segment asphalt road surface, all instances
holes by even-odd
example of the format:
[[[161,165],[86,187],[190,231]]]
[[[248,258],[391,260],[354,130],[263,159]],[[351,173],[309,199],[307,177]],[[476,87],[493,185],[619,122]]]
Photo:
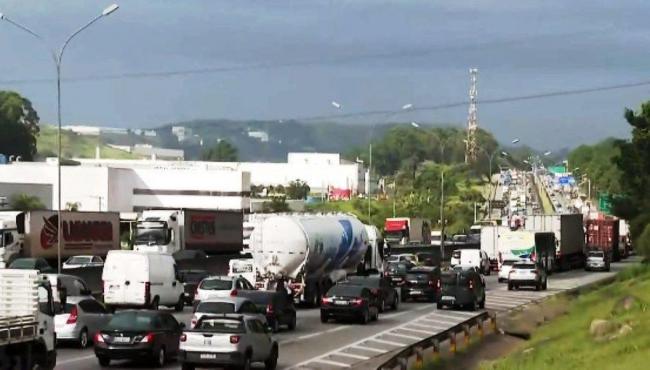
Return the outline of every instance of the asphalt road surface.
[[[379,321],[366,325],[333,323],[321,324],[318,309],[299,309],[297,327],[293,332],[282,331],[275,336],[280,344],[279,368],[339,369],[352,367],[356,363],[418,341],[468,318],[475,314],[468,311],[437,310],[435,304],[427,303],[402,303],[398,311],[388,311],[380,316]],[[507,291],[505,284],[497,283],[495,274],[486,277],[488,290],[487,294],[486,309],[490,311],[503,312],[538,299],[599,280],[616,273],[637,260],[633,258],[622,262],[612,264],[612,271],[608,273],[586,272],[579,270],[553,274],[549,278],[548,290],[539,292],[531,290]],[[63,345],[59,348],[57,369],[73,370],[99,369],[100,367],[93,353],[92,348],[83,350]],[[149,369],[151,365],[114,361],[110,368],[135,369]],[[183,313],[173,313],[179,321],[189,324],[191,312],[187,307]],[[176,362],[172,362],[164,368],[177,370],[181,366]]]

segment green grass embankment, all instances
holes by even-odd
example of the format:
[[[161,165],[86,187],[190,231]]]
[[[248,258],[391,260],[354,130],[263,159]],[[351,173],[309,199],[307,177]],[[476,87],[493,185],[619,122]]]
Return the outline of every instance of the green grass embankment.
[[[480,370],[503,370],[582,369],[605,370],[612,369],[638,370],[650,368],[650,313],[648,304],[650,300],[650,269],[648,265],[642,265],[623,271],[615,282],[579,296],[568,303],[566,314],[535,330],[530,340],[523,343],[516,351],[497,361],[481,363]],[[598,325],[598,334],[591,330],[593,321],[598,319],[607,320],[607,325]]]
[[[93,136],[79,135],[71,131],[66,130],[62,130],[62,154],[64,158],[95,158],[96,150],[96,146],[99,145],[101,158],[120,159],[133,159],[138,157],[128,152],[113,148],[103,144],[97,136]],[[41,125],[40,132],[37,138],[37,152],[40,157],[56,156],[58,146],[57,129],[53,126]]]

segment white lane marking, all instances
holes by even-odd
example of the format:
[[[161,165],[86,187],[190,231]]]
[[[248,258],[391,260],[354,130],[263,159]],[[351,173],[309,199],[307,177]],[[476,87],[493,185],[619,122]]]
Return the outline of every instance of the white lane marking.
[[[325,334],[334,332],[346,329],[350,327],[351,326],[338,326],[338,327],[331,329],[323,331],[313,333],[300,336],[295,339],[299,340],[302,340],[307,339]]]
[[[486,306],[489,307],[495,307],[493,306],[500,307],[513,308],[522,305],[522,304],[515,303],[511,304],[503,303],[490,302],[486,302]]]
[[[434,330],[444,330],[448,328],[448,326],[446,325],[428,325],[420,323],[414,323],[407,326],[405,327],[425,328],[425,329]]]
[[[85,356],[69,359],[61,361],[57,361],[57,365],[61,365],[71,363],[82,361],[94,358],[97,357],[94,355],[89,355]]]
[[[447,321],[438,320],[432,319],[421,319],[417,321],[421,321],[430,322],[441,324],[446,326],[444,327],[450,327],[454,325],[454,323]]]
[[[379,343],[386,344],[399,347],[407,346],[409,344],[399,342],[391,341],[376,338],[372,338],[367,340],[368,341],[373,341]]]
[[[453,311],[454,314],[471,317],[476,316],[476,313],[474,312],[469,312],[457,311]],[[450,311],[445,311],[448,312]],[[438,312],[434,313],[435,314]]]
[[[436,333],[435,331],[427,330],[415,329],[408,327],[403,327],[398,330],[412,331],[410,332],[421,333],[431,335],[435,334]]]
[[[383,336],[392,336],[409,339],[418,340],[418,341],[424,339],[424,337],[415,336],[411,335],[403,334],[392,332],[388,333],[387,333]]]
[[[438,317],[455,320],[455,322],[451,322],[449,323],[454,325],[459,323],[463,321],[465,321],[465,319],[461,317],[453,316],[453,314],[446,314],[450,311],[444,311],[446,312],[445,314],[437,313],[430,315],[433,317]],[[476,316],[480,313],[477,313],[473,316]]]
[[[380,315],[380,317],[386,319],[386,318],[390,318],[397,317],[403,315],[412,311],[413,310],[406,310],[408,311],[403,311],[401,312],[384,315]]]
[[[362,360],[366,360],[370,359],[370,357],[354,354],[347,352],[338,352],[330,356],[340,356],[349,357]]]
[[[315,362],[322,363],[339,367],[348,368],[352,367],[351,366],[351,365],[344,363],[335,361],[327,360],[320,358],[310,361],[311,362]]]
[[[381,353],[385,353],[389,351],[390,350],[385,350],[367,346],[364,347],[357,345],[349,347],[351,348],[359,350],[363,350],[371,352]]]
[[[426,305],[425,306],[419,307],[416,309],[418,311],[427,309],[431,309],[434,307]]]

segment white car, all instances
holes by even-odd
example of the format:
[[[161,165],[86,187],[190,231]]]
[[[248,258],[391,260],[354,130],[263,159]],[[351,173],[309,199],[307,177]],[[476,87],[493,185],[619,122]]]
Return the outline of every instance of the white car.
[[[98,256],[86,255],[79,255],[77,256],[73,256],[67,259],[62,265],[62,269],[70,269],[90,267],[100,267],[104,265],[104,262],[102,258]]]
[[[255,287],[246,279],[240,276],[212,276],[202,280],[198,287],[194,298],[195,304],[206,299],[236,296],[238,290],[255,290]]]
[[[547,276],[545,270],[533,262],[527,261],[519,261],[514,263],[509,273],[508,284],[508,290],[518,289],[523,286],[531,286],[535,288],[535,290],[547,290]]]
[[[498,281],[499,283],[506,282],[508,281],[509,273],[512,268],[513,264],[520,261],[522,261],[518,259],[505,259],[501,264],[498,274]]]
[[[410,253],[406,253],[404,254],[399,254],[391,255],[389,256],[387,261],[390,263],[397,262],[410,262],[417,265],[419,262],[418,257],[415,255]]]

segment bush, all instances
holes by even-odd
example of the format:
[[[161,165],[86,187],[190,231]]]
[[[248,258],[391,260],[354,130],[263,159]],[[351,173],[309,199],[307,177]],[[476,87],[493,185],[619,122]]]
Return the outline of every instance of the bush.
[[[634,247],[637,254],[644,256],[646,260],[650,259],[650,224],[645,226],[643,231],[636,241]]]

